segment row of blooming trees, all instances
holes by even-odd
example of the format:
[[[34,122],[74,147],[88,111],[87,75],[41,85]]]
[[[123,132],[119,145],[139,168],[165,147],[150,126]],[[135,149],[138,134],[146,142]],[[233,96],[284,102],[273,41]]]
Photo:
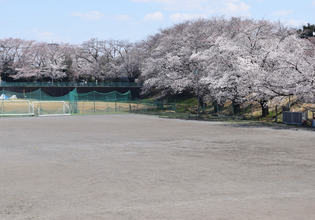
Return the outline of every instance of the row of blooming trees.
[[[78,46],[74,45],[37,42],[9,38],[11,39],[0,40],[0,71],[3,80],[42,81],[51,81],[76,81],[82,79],[86,80],[115,81],[124,77],[132,81],[140,75],[140,63],[137,57],[133,55],[137,49],[134,45],[126,41],[116,41],[112,40],[108,41],[99,41],[96,39],[92,39]]]
[[[126,41],[104,40],[92,39],[79,45],[57,44],[42,43],[17,39],[10,39],[0,40],[0,70],[3,80],[8,79],[36,81],[52,80],[75,81],[83,79],[88,80],[115,81],[128,78],[130,81],[139,80],[143,82],[143,94],[149,94],[155,92],[162,94],[178,94],[182,93],[199,94],[203,100],[211,101],[221,105],[230,100],[233,104],[236,112],[244,102],[255,101],[260,103],[264,114],[268,113],[267,103],[275,97],[294,95],[304,102],[315,102],[315,46],[313,38],[300,38],[297,30],[289,28],[281,24],[268,21],[236,18],[227,19],[221,18],[212,18],[184,22],[162,30],[140,42],[132,43]]]
[[[315,46],[309,41],[298,37],[296,30],[288,28],[279,23],[274,23],[264,20],[257,20],[234,18],[228,20],[219,18],[207,20],[189,21],[161,31],[146,41],[148,53],[147,58],[142,66],[142,76],[144,80],[144,92],[149,92],[153,89],[161,90],[170,93],[178,93],[190,91],[196,93],[198,89],[202,98],[222,105],[228,101],[232,101],[236,112],[242,103],[252,100],[258,101],[261,105],[264,115],[268,114],[268,101],[278,96],[285,96],[294,95],[307,102],[315,102]]]

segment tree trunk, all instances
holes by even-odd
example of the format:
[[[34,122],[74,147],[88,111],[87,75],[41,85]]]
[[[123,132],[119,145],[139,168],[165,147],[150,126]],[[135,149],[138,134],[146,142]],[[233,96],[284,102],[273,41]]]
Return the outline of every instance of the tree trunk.
[[[214,107],[213,114],[218,114],[222,111],[223,107],[222,105],[218,104],[218,102],[217,101],[213,101],[212,104]]]
[[[265,117],[269,115],[269,108],[267,104],[267,101],[266,100],[262,100],[260,101],[259,102],[259,103],[262,109],[262,117]]]
[[[212,104],[214,107],[213,113],[216,114],[214,113],[218,113],[218,109],[217,102],[215,101],[213,101]]]
[[[233,110],[233,114],[240,114],[241,113],[241,109],[240,104],[233,101],[232,102]]]
[[[199,97],[199,111],[203,113],[204,113],[204,105],[203,98]],[[198,100],[197,99],[197,101],[198,101]]]

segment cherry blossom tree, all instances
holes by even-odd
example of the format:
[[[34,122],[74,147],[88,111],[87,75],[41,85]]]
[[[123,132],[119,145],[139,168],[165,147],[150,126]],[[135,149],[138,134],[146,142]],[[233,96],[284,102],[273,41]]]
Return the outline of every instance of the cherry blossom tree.
[[[1,75],[3,80],[12,80],[12,76],[13,78],[17,73],[16,69],[18,63],[29,58],[29,53],[30,49],[34,43],[34,41],[24,41],[20,39],[18,39],[8,38],[10,39],[0,40],[0,67]]]
[[[58,44],[50,44],[40,42],[42,43],[33,43],[29,48],[24,48],[24,56],[17,60],[14,66],[17,73],[12,77],[15,79],[25,79],[42,80],[45,78],[49,79],[53,82],[55,80],[63,79],[66,75],[65,55],[63,52],[62,47]]]
[[[189,21],[176,25],[172,28],[165,29],[154,36],[150,36],[146,43],[148,45],[148,56],[144,61],[141,69],[142,71],[142,78],[144,78],[144,87],[143,92],[148,93],[153,89],[167,93],[177,94],[185,92],[192,94],[196,94],[198,89],[196,79],[196,70],[198,70],[198,81],[202,73],[200,65],[191,58],[191,56],[201,50],[203,50],[211,45],[211,42],[206,40],[215,33],[215,27],[210,26],[207,20],[198,20],[196,21]]]

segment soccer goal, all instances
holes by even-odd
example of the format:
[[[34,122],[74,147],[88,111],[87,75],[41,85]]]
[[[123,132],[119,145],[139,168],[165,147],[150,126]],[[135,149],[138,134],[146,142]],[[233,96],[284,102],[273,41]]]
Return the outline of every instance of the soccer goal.
[[[70,115],[71,113],[69,106],[70,105],[67,105],[65,101],[32,101],[32,104],[34,107],[35,114],[39,116],[53,116],[66,115]]]
[[[32,116],[35,114],[33,105],[32,104],[29,100],[0,100],[0,116]]]

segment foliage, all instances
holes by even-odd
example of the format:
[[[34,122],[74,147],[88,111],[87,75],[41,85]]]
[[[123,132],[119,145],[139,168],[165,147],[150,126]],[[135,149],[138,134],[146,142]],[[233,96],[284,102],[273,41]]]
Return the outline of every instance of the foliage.
[[[308,23],[306,27],[306,25],[303,25],[303,29],[299,29],[298,32],[299,33],[301,38],[303,38],[314,37],[315,35],[315,26],[314,24],[312,25]]]
[[[214,102],[221,106],[231,102],[236,114],[241,105],[249,101],[257,101],[263,110],[264,114],[268,116],[268,103],[276,97],[293,95],[306,102],[315,103],[315,46],[310,37],[306,39],[301,36],[308,36],[314,29],[314,25],[309,24],[299,31],[285,26],[278,22],[233,17],[229,19],[213,17],[215,18],[186,21],[164,29],[140,42],[132,43],[127,41],[91,39],[79,45],[54,44],[16,39],[11,39],[0,40],[0,70],[2,79],[6,81],[13,80],[40,81],[122,81],[142,81],[144,85],[142,90],[143,94],[158,94],[162,97],[184,94],[190,96],[199,97],[201,102]]]
[[[141,67],[144,84],[143,92],[146,93],[155,90],[171,94],[189,93],[201,97],[201,101],[216,102],[222,106],[230,100],[233,104],[233,110],[238,110],[240,105],[249,101],[258,101],[265,110],[264,114],[268,114],[268,102],[278,96],[296,95],[302,100],[315,103],[314,46],[309,41],[299,38],[295,30],[286,27],[280,23],[275,23],[264,20],[256,20],[236,18],[226,19],[218,18],[189,21],[162,30],[154,36],[150,36],[145,43],[148,54]]]
[[[93,81],[97,80],[102,81],[116,81],[125,78],[132,82],[139,76],[140,72],[139,68],[140,60],[137,49],[134,44],[124,41],[100,41],[96,39],[92,39],[79,46],[65,44],[61,43],[57,44],[55,43],[51,44],[42,42],[28,41],[10,38],[4,40],[0,40],[0,71],[3,80],[8,81],[14,80],[21,81],[73,81],[86,80]]]

